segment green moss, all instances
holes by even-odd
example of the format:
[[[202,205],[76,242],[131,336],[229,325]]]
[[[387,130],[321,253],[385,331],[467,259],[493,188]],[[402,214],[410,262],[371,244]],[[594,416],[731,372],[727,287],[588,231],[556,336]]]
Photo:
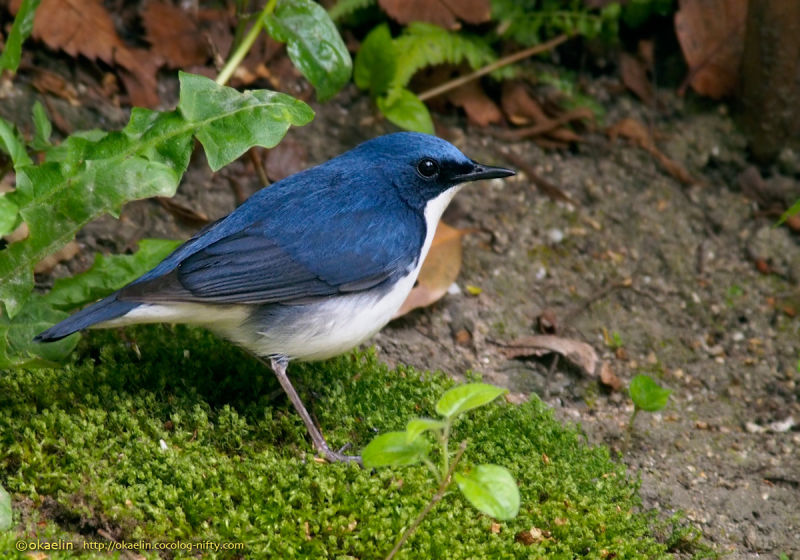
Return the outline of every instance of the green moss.
[[[46,538],[80,534],[87,540],[102,540],[96,530],[109,531],[121,541],[244,542],[245,552],[212,552],[203,557],[305,558],[382,557],[431,496],[435,487],[425,467],[370,472],[351,465],[328,465],[315,461],[303,427],[272,375],[261,364],[202,330],[156,326],[126,330],[127,342],[119,342],[119,332],[96,332],[84,340],[70,363],[63,368],[4,372],[0,380],[0,477],[15,499],[15,515],[48,517]],[[536,397],[522,406],[500,403],[475,412],[459,423],[453,440],[470,439],[464,463],[498,463],[510,469],[519,483],[523,502],[519,517],[492,530],[492,520],[472,509],[455,492],[445,497],[424,522],[399,556],[409,558],[657,558],[667,556],[666,547],[653,539],[653,515],[639,512],[638,486],[604,448],[590,447],[577,430],[559,425]],[[443,374],[420,373],[407,367],[389,371],[370,352],[353,354],[320,364],[291,364],[289,373],[332,446],[351,444],[359,450],[379,432],[403,428],[410,416],[434,416],[433,404],[452,381]],[[534,527],[550,533],[547,539],[529,546],[515,540],[516,534]],[[14,537],[1,536],[0,549],[21,536],[35,538],[40,525],[21,522]],[[189,557],[198,553],[178,551],[176,557]]]

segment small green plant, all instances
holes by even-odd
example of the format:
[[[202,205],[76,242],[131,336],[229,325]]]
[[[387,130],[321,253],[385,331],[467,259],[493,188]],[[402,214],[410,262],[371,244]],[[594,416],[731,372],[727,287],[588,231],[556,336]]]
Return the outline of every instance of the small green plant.
[[[629,421],[629,430],[632,430],[635,419],[640,410],[651,412],[659,411],[665,407],[672,391],[661,387],[649,375],[639,374],[632,379],[629,388],[629,393],[634,405],[634,410]]]
[[[396,542],[386,560],[393,558],[429,512],[444,496],[454,479],[462,494],[476,509],[499,520],[513,519],[518,513],[520,502],[518,487],[512,475],[505,467],[491,464],[482,464],[456,472],[457,467],[466,449],[467,441],[463,441],[453,456],[448,445],[453,423],[464,413],[489,403],[508,390],[482,383],[471,383],[455,387],[445,392],[436,404],[435,410],[443,419],[414,418],[409,421],[405,431],[388,432],[377,437],[364,448],[362,455],[364,466],[370,468],[389,466],[394,467],[425,464],[438,482],[438,489],[430,501]],[[438,466],[430,456],[431,442],[427,435],[431,435],[439,447],[439,461]]]

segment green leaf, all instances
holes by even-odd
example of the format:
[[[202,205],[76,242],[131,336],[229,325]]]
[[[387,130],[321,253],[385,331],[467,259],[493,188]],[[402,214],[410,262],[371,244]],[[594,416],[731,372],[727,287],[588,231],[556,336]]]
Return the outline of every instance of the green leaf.
[[[35,297],[11,320],[6,314],[0,315],[0,369],[15,367],[33,367],[51,365],[64,359],[74,348],[80,338],[77,333],[55,342],[43,344],[33,342],[33,337],[54,324],[68,317],[69,313],[54,309],[45,303],[41,297]]]
[[[460,490],[471,504],[480,511],[499,520],[506,520],[513,519],[519,511],[520,501],[519,489],[511,473],[504,467],[496,465],[487,464],[478,466],[465,474],[455,473],[454,478]]]
[[[428,454],[429,444],[425,438],[418,438],[413,441],[408,441],[407,433],[397,431],[383,434],[372,440],[362,451],[362,460],[365,467],[370,468],[386,466],[398,467],[417,464]]]
[[[14,166],[15,170],[24,165],[30,165],[32,162],[27,153],[24,142],[13,125],[0,117],[0,151],[9,155]]]
[[[430,23],[413,22],[406,27],[401,36],[394,40],[394,51],[397,55],[397,67],[392,85],[393,89],[406,87],[414,74],[423,67],[446,63],[457,65],[465,60],[473,70],[497,60],[494,51],[485,38],[463,32],[451,32]]]
[[[0,236],[6,235],[14,230],[18,222],[19,208],[10,198],[4,194],[0,194]]]
[[[19,209],[19,216],[28,224],[29,236],[0,250],[0,299],[9,318],[13,318],[30,298],[33,287],[33,266],[71,240],[79,229],[91,220],[105,213],[116,214],[127,201],[156,196],[172,196],[188,164],[194,144],[193,134],[203,143],[211,166],[216,170],[255,145],[270,147],[278,143],[291,124],[306,124],[314,115],[307,105],[288,96],[263,90],[240,93],[218,85],[204,77],[181,73],[181,93],[179,111],[158,112],[137,108],[132,111],[130,121],[123,130],[116,132],[91,131],[71,135],[59,146],[46,149],[46,163],[32,165],[12,127],[0,120],[0,145],[9,148],[15,163],[17,185],[15,191],[6,195]]]
[[[483,383],[470,383],[457,386],[445,392],[436,404],[435,408],[437,413],[448,418],[452,418],[464,412],[487,404],[498,397],[508,392],[506,389]]]
[[[410,444],[423,433],[427,431],[439,431],[445,429],[446,423],[440,420],[429,419],[425,418],[414,418],[407,423],[406,433],[407,440]]]
[[[328,14],[333,21],[337,21],[348,15],[353,13],[359,10],[374,4],[376,0],[339,0],[328,10]]]
[[[51,290],[42,299],[52,307],[68,310],[104,297],[126,285],[154,267],[180,245],[181,241],[157,239],[141,239],[137,253],[130,255],[117,255],[105,256],[98,253],[91,268],[86,272],[70,277],[58,279]]]
[[[352,59],[335,25],[324,8],[311,0],[279,0],[274,12],[266,17],[264,21],[269,34],[278,41],[287,43],[287,53],[294,64],[316,89],[318,100],[323,101],[333,96],[349,81],[352,70]]]
[[[388,89],[394,78],[397,64],[397,58],[388,25],[384,23],[374,28],[365,38],[355,58],[353,78],[357,86],[361,89],[369,89],[370,95],[374,97],[384,94]]]
[[[0,484],[0,531],[6,531],[12,527],[12,518],[11,499],[9,493]]]
[[[794,204],[781,215],[776,225],[780,225],[784,223],[788,218],[799,213],[800,213],[800,200],[797,200]]]
[[[15,17],[11,30],[6,38],[5,47],[0,57],[0,71],[8,69],[15,73],[20,63],[22,45],[32,32],[35,12],[41,0],[23,0]]]
[[[434,128],[432,120],[427,108],[423,102],[409,90],[403,88],[390,93],[390,96],[376,98],[376,104],[385,117],[397,126],[406,130],[434,134]]]
[[[197,128],[196,136],[203,146],[211,168],[215,171],[239,157],[253,146],[271,148],[278,144],[291,125],[303,126],[313,119],[314,113],[308,105],[287,95],[265,90],[251,90],[243,92],[220,85],[205,77],[180,72],[181,91],[178,109],[189,124]]]
[[[635,376],[631,381],[629,387],[629,393],[636,407],[649,412],[654,412],[664,408],[672,391],[661,387],[649,376],[641,374]]]
[[[34,136],[33,140],[31,144],[34,149],[39,150],[43,150],[51,146],[50,139],[52,132],[52,125],[42,104],[37,100],[34,104],[33,108]]]

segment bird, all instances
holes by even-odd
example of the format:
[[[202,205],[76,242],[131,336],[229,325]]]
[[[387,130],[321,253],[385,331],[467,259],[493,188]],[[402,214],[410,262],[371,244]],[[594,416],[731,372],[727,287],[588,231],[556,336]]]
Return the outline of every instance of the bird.
[[[286,373],[289,361],[320,361],[346,352],[370,338],[389,322],[412,290],[443,211],[466,182],[512,176],[515,170],[478,164],[446,140],[425,133],[399,132],[373,138],[338,156],[260,189],[231,213],[200,230],[148,272],[123,287],[35,336],[34,341],[48,343],[88,328],[110,328],[143,323],[181,323],[203,327],[241,347],[271,368],[302,420],[318,453],[331,462],[361,461],[359,457],[332,450],[310,416]]]

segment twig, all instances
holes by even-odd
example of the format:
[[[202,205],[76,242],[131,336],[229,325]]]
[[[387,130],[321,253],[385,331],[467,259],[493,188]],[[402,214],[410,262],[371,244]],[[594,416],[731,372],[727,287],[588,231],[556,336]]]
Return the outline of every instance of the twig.
[[[499,131],[494,135],[504,140],[515,141],[530,137],[538,136],[552,131],[574,120],[590,119],[594,117],[593,112],[589,109],[584,107],[580,107],[564,113],[553,119],[549,119],[543,122],[530,126],[509,131]]]
[[[550,50],[568,39],[568,35],[562,34],[544,43],[533,46],[502,58],[492,63],[469,74],[454,79],[419,94],[419,99],[423,101],[442,94],[483,76],[492,72],[502,67],[545,51]]]
[[[462,441],[456,454],[448,470],[446,475],[442,480],[436,493],[431,500],[415,519],[402,535],[386,558],[386,560],[391,560],[417,528],[424,518],[443,497],[451,481],[451,477],[465,450],[467,445],[467,440]]]

